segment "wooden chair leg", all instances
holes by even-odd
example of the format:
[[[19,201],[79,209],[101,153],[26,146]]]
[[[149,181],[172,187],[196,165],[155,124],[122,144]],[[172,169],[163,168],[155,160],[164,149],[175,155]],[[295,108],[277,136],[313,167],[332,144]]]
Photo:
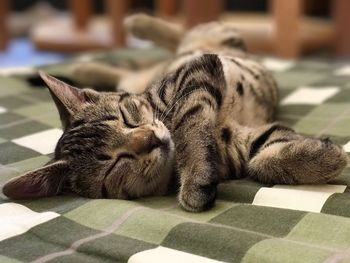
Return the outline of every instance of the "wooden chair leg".
[[[349,31],[350,21],[350,0],[334,0],[332,2],[333,6],[332,11],[334,19],[335,27],[335,48],[337,55],[342,56],[350,57],[350,35]]]
[[[83,30],[87,28],[92,12],[91,0],[70,0],[69,3],[70,11],[72,12],[74,23],[75,28],[79,30]]]
[[[7,0],[1,0],[0,3],[0,50],[2,50],[6,48],[8,43],[9,38],[8,25],[7,26],[8,21],[9,7],[9,1]]]
[[[164,18],[172,16],[176,14],[177,8],[177,1],[175,0],[156,0],[155,5],[156,11],[156,15],[160,17],[164,17]]]
[[[275,28],[275,34],[274,38],[275,46],[275,51],[277,55],[282,57],[291,58],[298,57],[301,53],[300,29],[300,19],[302,15],[303,11],[303,0],[271,0],[271,10],[274,21]]]
[[[188,29],[198,24],[216,20],[218,19],[223,8],[223,0],[209,0],[205,1],[205,3],[201,0],[185,0],[183,1],[185,16],[185,25]]]
[[[106,5],[110,18],[113,37],[113,42],[114,46],[119,46],[117,47],[124,46],[125,44],[125,34],[123,26],[123,20],[127,13],[129,5],[129,0],[106,0]]]

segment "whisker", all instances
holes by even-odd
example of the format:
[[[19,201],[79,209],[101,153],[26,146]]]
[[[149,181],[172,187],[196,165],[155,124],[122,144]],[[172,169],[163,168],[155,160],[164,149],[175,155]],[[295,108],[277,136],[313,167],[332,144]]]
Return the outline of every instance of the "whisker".
[[[145,175],[148,176],[149,176],[151,171],[155,164],[155,162],[151,162],[147,167],[145,170]]]
[[[164,113],[165,114],[163,118],[163,113],[161,117],[162,119],[161,121],[163,122],[170,113],[171,111],[180,101],[181,100],[187,96],[194,92],[195,91],[189,92],[183,95],[172,104],[170,108],[165,111],[164,112]]]
[[[171,101],[176,97],[176,92],[174,92],[171,99],[170,98],[170,103],[166,105],[165,109],[160,116],[158,114],[157,117],[156,115],[157,119],[161,119],[164,113],[169,107],[171,105]],[[158,108],[158,105],[155,106]],[[160,113],[160,111],[157,112]],[[160,88],[163,86],[159,87]]]
[[[163,122],[169,114],[171,111],[180,101],[181,100],[193,93],[204,89],[206,88],[202,87],[201,88],[187,93],[183,95],[173,103],[171,107],[166,111],[163,113],[165,113],[164,118],[162,113],[161,117],[162,118],[161,121]],[[195,86],[190,86],[193,87]]]

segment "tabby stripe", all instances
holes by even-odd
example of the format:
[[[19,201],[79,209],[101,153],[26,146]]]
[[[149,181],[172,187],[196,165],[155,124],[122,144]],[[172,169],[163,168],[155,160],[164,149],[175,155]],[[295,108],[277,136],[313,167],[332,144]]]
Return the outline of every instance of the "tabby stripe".
[[[187,70],[185,70],[185,71],[181,77],[181,79],[178,85],[177,84],[177,89],[180,90],[184,85],[184,84],[193,73],[193,72],[198,71],[198,69],[194,67],[191,68]]]
[[[101,197],[104,199],[108,199],[108,192],[104,181],[102,184],[101,195]]]
[[[209,83],[210,82],[204,81],[200,81],[192,80],[181,90],[179,94],[179,98],[183,96],[184,95],[189,94],[197,90],[200,90],[205,91],[212,96],[215,100],[219,108],[222,104],[222,96],[221,92]]]
[[[150,103],[151,107],[155,110],[157,107],[155,103],[151,93],[150,92],[146,92],[145,94],[146,98],[146,100]]]
[[[71,128],[73,128],[77,127],[85,123],[85,120],[84,119],[80,119],[78,120],[77,120],[73,122],[72,121]]]
[[[219,157],[218,150],[218,146],[216,140],[210,132],[212,129],[213,131],[213,126],[209,125],[204,125],[200,131],[199,136],[199,137],[203,139],[206,138],[204,142],[206,142],[205,148],[206,152],[205,155],[205,159],[209,167],[212,171],[210,175],[215,178],[210,178],[210,182],[216,184],[217,182],[216,178],[217,166],[220,160]]]
[[[230,47],[231,48],[236,48],[240,49],[244,51],[246,51],[246,47],[242,40],[234,38],[230,38],[228,39],[227,39],[221,42],[221,45]]]
[[[120,95],[119,102],[120,102],[126,98],[130,96],[130,93],[123,93],[121,94]]]
[[[204,88],[199,85],[196,81],[197,80],[191,80],[186,86],[182,86],[183,88],[180,87],[181,90],[178,91],[177,96],[178,99],[183,98],[189,95],[195,91],[197,90],[201,91],[205,91]],[[196,84],[193,84],[194,83]]]
[[[229,175],[231,179],[235,179],[240,178],[243,172],[245,161],[243,154],[241,150],[234,141],[233,143],[234,148],[236,151],[238,159],[236,158],[229,158],[230,154],[228,154],[228,149],[227,151],[226,149],[228,158],[227,159],[228,161]]]
[[[175,151],[181,153],[184,152],[187,147],[187,143],[180,143],[182,144],[177,144],[177,151]]]
[[[201,109],[202,111],[202,107],[201,105],[197,105],[193,107],[186,111],[182,116],[180,120],[175,126],[174,131],[175,131],[186,121],[192,116],[199,112]]]
[[[184,84],[188,78],[188,76],[192,75],[195,72],[199,73],[199,72],[203,71],[208,74],[214,77],[215,78],[221,77],[223,76],[222,65],[220,60],[217,55],[213,54],[205,54],[198,58],[193,61],[193,62],[185,65],[188,67],[184,67],[183,70],[185,71],[181,78],[180,83],[179,82],[178,86],[180,89]]]
[[[94,132],[79,132],[81,133],[75,132],[77,133],[70,134],[73,139],[80,138],[88,139],[91,138],[97,138],[102,139],[103,137],[102,133],[101,135],[99,130]]]
[[[212,108],[215,109],[216,107],[215,106],[217,105],[213,105],[212,99],[211,101],[209,98],[205,97],[201,97],[201,99],[199,99],[208,105]]]
[[[217,147],[215,142],[213,138],[212,140],[210,140],[206,147],[207,152],[206,154],[206,158],[207,162],[211,163],[212,164],[217,164],[219,160],[218,159]]]
[[[194,129],[197,125],[198,127],[198,123],[194,122],[190,123],[187,127],[188,130],[190,130]]]
[[[204,54],[202,60],[203,61],[202,64],[203,70],[204,70],[209,74],[215,78],[219,78],[224,76],[222,66],[222,64],[219,58],[216,54]]]
[[[98,122],[92,122],[93,125],[89,125],[92,129],[87,132],[85,127],[88,125],[77,127],[68,131],[67,132],[67,133],[63,136],[68,138],[72,136],[79,136],[79,135],[88,137],[88,135],[90,135],[89,137],[96,136],[100,137],[102,136],[101,133],[107,129],[108,129],[109,126],[103,124]],[[94,134],[97,133],[96,135]]]
[[[225,127],[221,129],[220,137],[222,141],[226,143],[227,144],[229,144],[231,142],[232,136],[232,131],[227,127]]]
[[[243,65],[239,62],[232,58],[230,60],[239,67],[248,72],[256,79],[260,78],[259,77],[259,75],[258,75],[253,71],[247,67]]]
[[[294,140],[296,139],[290,138],[278,138],[280,139],[273,140],[268,143],[263,147],[266,148],[274,144],[279,143],[286,143]]]
[[[176,70],[173,74],[171,79],[172,79],[173,82],[176,82],[178,79],[181,73],[183,72],[187,65],[187,63],[185,63],[182,65],[177,69]]]
[[[164,111],[160,109],[160,107],[156,105],[156,102],[154,102],[152,95],[150,92],[146,92],[145,95],[146,97],[145,98],[150,104],[156,115],[157,116],[161,116],[164,112],[167,109],[164,109]]]
[[[228,157],[227,160],[228,167],[229,171],[229,178],[232,179],[237,179],[237,168],[236,170],[235,164],[232,160],[232,159]],[[226,152],[227,157],[229,155],[227,149],[226,151],[227,153]]]
[[[113,115],[109,115],[111,116],[106,116],[98,120],[86,122],[83,119],[79,120],[73,122],[70,127],[72,129],[69,131],[79,131],[82,127],[79,126],[83,125],[95,126],[104,127],[102,128],[107,127],[107,125],[102,123],[102,122],[107,121],[114,120],[118,120],[118,117]]]
[[[240,167],[240,169],[239,174],[242,175],[244,171],[245,165],[246,162],[243,154],[240,148],[236,145],[235,149],[236,149],[238,156],[238,160]],[[237,173],[236,174],[237,176]]]
[[[163,103],[163,104],[167,105],[166,101],[165,100],[165,88],[167,87],[166,82],[167,81],[163,80],[160,86],[157,91],[158,95],[160,99]]]
[[[239,81],[238,80],[236,89],[239,95],[242,96],[244,93],[243,84]]]
[[[272,126],[264,132],[256,139],[252,142],[250,150],[249,158],[251,159],[256,155],[259,150],[267,141],[273,132],[280,130],[286,130],[291,131],[291,129],[277,124]]]
[[[101,122],[104,121],[115,121],[119,119],[118,116],[112,115],[107,115],[109,116],[102,117],[100,120]]]
[[[266,106],[267,106],[268,103],[263,95],[264,94],[258,94],[253,86],[254,85],[249,85],[250,90],[252,94],[256,100],[256,101],[259,105]],[[268,106],[267,108],[269,108]]]

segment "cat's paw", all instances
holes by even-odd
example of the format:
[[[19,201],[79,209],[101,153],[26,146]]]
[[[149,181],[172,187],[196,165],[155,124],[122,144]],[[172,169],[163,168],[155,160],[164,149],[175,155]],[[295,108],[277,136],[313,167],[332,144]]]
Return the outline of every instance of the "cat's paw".
[[[300,137],[299,139],[286,142],[275,143],[270,146],[265,148],[254,157],[248,164],[248,174],[253,178],[263,183],[282,184],[302,184],[325,183],[339,175],[346,166],[348,162],[347,155],[341,147],[333,143],[328,139],[320,139],[304,137]]]
[[[181,185],[179,196],[178,198],[181,206],[184,209],[191,212],[199,212],[207,210],[214,206],[217,190],[217,183],[212,183],[205,185],[201,185],[193,183],[189,183]]]
[[[153,18],[148,15],[140,13],[141,14],[136,14],[130,15],[125,18],[123,22],[124,27],[128,32],[132,32],[136,29],[141,26],[141,27],[148,23]]]

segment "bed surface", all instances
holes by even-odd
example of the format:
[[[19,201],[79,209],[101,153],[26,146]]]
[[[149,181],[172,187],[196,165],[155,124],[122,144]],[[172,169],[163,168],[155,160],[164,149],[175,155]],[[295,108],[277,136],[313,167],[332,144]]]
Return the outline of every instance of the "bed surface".
[[[196,214],[183,211],[178,205],[175,196],[145,198],[132,201],[96,199],[92,200],[70,195],[36,200],[10,201],[0,194],[0,262],[132,262],[214,262],[218,261],[233,262],[350,262],[350,169],[346,168],[341,176],[327,185],[311,186],[296,186],[264,185],[251,181],[243,180],[231,181],[220,185],[216,205],[211,211]],[[350,70],[350,64],[311,59],[296,61],[283,61],[265,57],[262,62],[273,71],[280,87],[281,104],[278,113],[278,120],[303,133],[329,136],[350,152]],[[37,76],[36,69],[22,69],[21,74],[12,75],[10,71],[0,70],[0,186],[4,184],[7,180],[44,164],[50,159],[56,142],[61,134],[59,118],[49,93]],[[156,60],[167,56],[158,50],[144,51],[126,50],[112,53],[95,55],[93,59],[132,66],[141,57],[146,61]],[[69,78],[68,66],[75,60],[61,64],[43,67],[49,74]],[[92,56],[86,55],[76,59],[82,61],[91,60]]]

